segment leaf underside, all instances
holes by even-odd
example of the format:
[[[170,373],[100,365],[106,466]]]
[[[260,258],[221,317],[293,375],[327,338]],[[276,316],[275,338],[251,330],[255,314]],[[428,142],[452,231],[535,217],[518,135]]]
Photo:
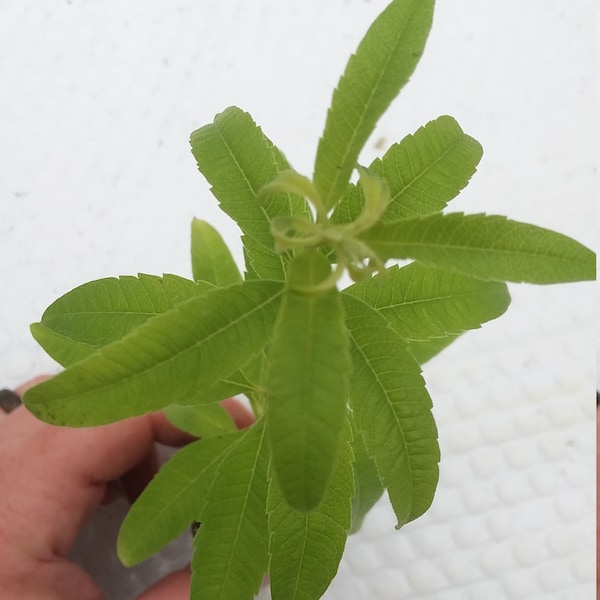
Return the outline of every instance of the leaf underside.
[[[263,133],[248,114],[235,107],[230,107],[215,117],[214,122],[193,132],[191,136],[192,153],[196,159],[198,167],[212,187],[212,191],[224,211],[236,221],[243,233],[242,239],[249,273],[256,277],[283,280],[285,275],[284,271],[287,258],[275,252],[270,231],[270,220],[276,216],[287,215],[310,217],[311,213],[304,199],[293,194],[273,193],[261,203],[257,201],[258,192],[280,172],[289,169],[289,164],[283,155]]]
[[[381,258],[413,258],[439,268],[458,272],[487,281],[502,281],[525,282],[541,284],[591,280],[595,279],[595,254],[580,243],[564,235],[536,226],[510,220],[502,216],[475,214],[450,213],[433,215],[376,225],[360,236]]]
[[[348,287],[344,291],[368,304],[384,316],[396,332],[405,340],[420,341],[460,334],[466,330],[480,327],[482,323],[496,318],[505,312],[510,302],[510,297],[505,283],[483,281],[457,273],[443,270],[414,262],[402,268],[392,266],[378,276],[364,282]]]
[[[266,511],[268,487],[268,467],[269,459],[262,420],[242,435],[217,469],[217,474],[212,483],[207,501],[198,510],[197,519],[203,523],[194,539],[194,555],[192,561],[192,600],[221,599],[251,599],[258,590],[268,566],[268,536]]]
[[[314,182],[321,195],[321,199],[326,208],[332,208],[342,195],[357,162],[358,156],[380,117],[412,74],[423,51],[432,21],[434,0],[397,0],[390,4],[372,24],[356,52],[350,59],[338,86],[334,92],[323,135],[319,143],[315,164]]]
[[[431,411],[431,400],[427,392],[417,363],[404,347],[403,340],[389,327],[385,318],[359,300],[344,294],[344,306],[346,311],[353,366],[350,388],[350,403],[356,424],[363,437],[367,451],[377,466],[380,478],[387,490],[398,521],[398,527],[418,517],[430,507],[438,479],[439,448],[437,442],[437,431]]]
[[[393,222],[407,218],[439,212],[464,188],[475,172],[482,155],[482,148],[478,142],[463,132],[460,126],[451,116],[441,116],[425,125],[390,148],[382,158],[374,160],[369,167],[370,171],[387,181],[390,193],[390,203],[381,218],[381,222]],[[333,222],[346,223],[355,220],[363,209],[364,200],[360,186],[351,185],[335,208],[332,218]]]
[[[45,311],[40,322],[31,326],[33,335],[47,353],[64,366],[69,366],[89,356],[101,348],[122,338],[150,319],[173,308],[182,302],[202,295],[213,287],[203,283],[199,284],[175,275],[156,276],[141,274],[136,277],[126,276],[96,280],[77,287],[53,302]]]
[[[236,371],[261,350],[269,338],[281,296],[281,283],[255,281],[215,290],[177,305],[172,309],[151,319],[120,340],[103,348],[62,373],[27,392],[23,400],[36,416],[49,422],[74,426],[86,426],[111,422],[128,417],[158,410],[172,404],[193,404],[203,400],[201,393]]]
[[[406,347],[409,352],[418,363],[422,365],[432,359],[449,346],[461,336],[459,335],[450,335],[443,338],[435,338],[424,341],[409,341],[406,346]]]
[[[200,507],[205,503],[218,467],[222,463],[231,447],[243,433],[236,431],[228,434],[192,443],[179,451],[161,468],[130,509],[121,526],[117,546],[119,557],[126,566],[132,566],[148,558],[186,529],[198,516]]]
[[[271,593],[274,599],[291,600],[306,600],[320,598],[337,572],[352,519],[353,475],[352,462],[353,458],[347,431],[341,436],[341,443],[329,485],[322,501],[315,510],[306,513],[293,510],[286,501],[278,485],[276,477],[272,476],[269,488],[268,513]]]
[[[350,420],[352,431],[352,448],[355,491],[352,500],[352,525],[350,533],[354,533],[360,530],[365,517],[382,495],[384,491],[375,462],[369,455],[365,445],[362,434],[358,429],[352,416]]]
[[[167,406],[163,411],[169,422],[182,431],[199,438],[206,438],[221,434],[235,430],[235,425],[230,415],[224,407],[219,403],[209,403],[211,404],[191,405],[175,405]]]
[[[229,249],[219,233],[208,223],[198,219],[193,219],[191,229],[191,249],[192,269],[194,280],[208,282],[219,287],[224,287],[241,283],[242,279]]]
[[[267,426],[275,470],[284,495],[289,504],[298,510],[309,511],[316,507],[325,492],[336,457],[339,436],[343,428],[348,390],[349,355],[340,294],[335,287],[324,292],[304,292],[289,284],[284,294],[268,353],[267,398]],[[290,281],[309,285],[324,278],[329,272],[328,262],[317,252],[301,254],[292,265]]]

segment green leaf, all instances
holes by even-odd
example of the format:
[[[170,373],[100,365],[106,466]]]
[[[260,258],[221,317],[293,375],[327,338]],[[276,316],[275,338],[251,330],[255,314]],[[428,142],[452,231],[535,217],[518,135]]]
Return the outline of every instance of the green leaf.
[[[332,212],[330,219],[331,223],[336,224],[347,224],[352,222],[359,218],[362,212],[365,200],[361,186],[349,183],[344,191],[341,199]]]
[[[386,211],[382,217],[382,222],[394,222],[402,219],[439,212],[465,187],[475,172],[483,152],[481,146],[476,140],[464,133],[459,125],[452,117],[442,116],[417,130],[413,135],[408,135],[399,143],[392,146],[381,159],[376,159],[368,169],[385,179],[389,187],[391,200]],[[364,201],[359,189],[353,193],[345,195],[335,210],[335,222],[350,222],[357,218],[361,211]]]
[[[509,220],[502,216],[490,216],[481,214],[467,215],[460,213],[438,214],[375,226],[360,236],[381,258],[412,258],[440,268],[460,272],[483,280],[525,282],[541,284],[568,282],[595,279],[595,255],[591,250],[567,236],[536,226]]]
[[[343,309],[338,291],[335,287],[325,291],[309,292],[303,290],[319,283],[330,275],[330,264],[317,251],[301,253],[290,266],[289,284],[286,288],[268,352],[269,363],[266,381],[267,397],[267,426],[276,474],[287,502],[294,508],[301,511],[310,511],[318,505],[327,487],[335,460],[345,415],[350,364]]]
[[[314,182],[321,195],[321,201],[327,209],[333,207],[341,196],[356,165],[359,154],[379,119],[407,81],[414,70],[422,53],[431,26],[434,0],[395,0],[383,11],[370,27],[354,55],[350,59],[343,75],[333,95],[331,107],[328,113],[324,132],[319,144],[315,163]]]
[[[264,437],[264,428],[260,420],[245,432],[229,453],[218,469],[207,501],[197,517],[203,522],[195,537],[192,567],[191,600],[251,600],[258,591],[268,564],[268,539],[266,505],[267,501],[267,473],[269,457]]]
[[[353,468],[355,485],[355,490],[352,502],[352,525],[350,533],[355,533],[359,531],[366,515],[383,494],[384,489],[379,477],[376,465],[368,453],[361,433],[356,426],[352,417],[352,431],[353,435],[352,446],[352,451],[354,458]]]
[[[380,478],[387,490],[398,521],[399,527],[423,514],[431,504],[438,479],[439,452],[436,427],[431,411],[431,401],[420,373],[420,367],[405,349],[403,339],[391,329],[384,318],[366,304],[348,295],[343,295],[349,333],[353,366],[350,388],[350,402],[356,424],[362,434],[368,453],[377,465]]]
[[[316,509],[306,513],[293,510],[286,502],[275,478],[270,478],[268,510],[270,568],[271,593],[273,600],[317,600],[325,592],[336,573],[342,556],[351,522],[351,500],[353,493],[352,453],[347,434],[342,436],[340,448],[329,486],[322,501]]]
[[[199,438],[205,438],[217,435],[231,431],[235,429],[235,425],[226,409],[220,403],[214,403],[210,404],[202,404],[189,406],[173,405],[166,407],[163,411],[170,422],[179,429]]]
[[[118,556],[125,566],[132,566],[148,558],[181,533],[198,517],[199,509],[205,503],[217,470],[231,448],[243,435],[240,430],[228,434],[194,442],[178,451],[158,472],[129,510],[121,526],[117,543]]]
[[[464,188],[474,174],[483,153],[481,145],[473,138],[465,134],[455,119],[449,116],[441,116],[417,130],[414,135],[407,136],[398,144],[393,145],[380,160],[376,160],[370,168],[385,179],[390,187],[391,201],[386,212],[382,218],[382,222],[391,222],[410,217],[438,212]]]
[[[198,412],[204,414],[208,419],[208,413],[201,408],[208,409],[212,408],[214,413],[218,412],[215,403],[240,394],[248,394],[254,390],[255,385],[249,381],[242,370],[246,366],[247,362],[242,369],[236,371],[222,378],[216,384],[197,389],[195,394],[188,396],[183,403],[168,406],[161,409],[168,413],[173,406],[192,408],[198,406]],[[208,429],[204,429],[204,433],[199,433],[189,432],[200,437],[208,436]],[[213,414],[213,419],[217,418],[216,414]],[[186,430],[183,426],[182,429]]]
[[[421,365],[429,361],[459,338],[461,334],[457,334],[441,338],[434,338],[424,341],[409,341],[406,346],[409,352],[417,362]]]
[[[460,333],[468,329],[479,328],[482,323],[496,318],[505,312],[511,300],[506,284],[499,282],[487,282],[460,274],[430,267],[414,262],[402,268],[393,266],[372,279],[347,287],[344,292],[360,299],[383,315],[400,336],[407,340],[425,340]]]
[[[274,254],[273,249],[262,245],[253,238],[242,234],[243,250],[246,268],[246,279],[256,279],[283,280],[282,267],[288,259],[287,255]],[[273,256],[277,257],[276,261]]]
[[[254,281],[231,287],[213,290],[207,294],[177,305],[172,309],[151,319],[120,340],[109,345],[60,374],[25,393],[24,402],[38,418],[56,424],[76,426],[98,425],[161,409],[172,404],[192,404],[198,401],[204,391],[236,371],[262,350],[269,338],[281,296],[281,284],[276,282]]]
[[[30,325],[31,334],[39,344],[47,353],[51,357],[60,364],[65,367],[72,365],[87,357],[95,352],[96,348],[87,344],[62,335],[45,326],[41,323],[34,323]]]
[[[218,232],[207,222],[197,219],[193,219],[191,229],[191,247],[193,278],[197,281],[205,281],[220,287],[241,283],[242,279],[229,249]]]
[[[263,415],[266,401],[264,390],[264,376],[266,361],[266,347],[261,352],[244,365],[244,366],[237,375],[241,381],[242,377],[248,384],[246,388],[242,392],[248,400],[252,411],[256,418]]]
[[[274,217],[282,215],[304,216],[310,218],[311,214],[304,198],[293,194],[276,193],[259,203],[256,197],[261,188],[272,181],[278,173],[290,168],[284,156],[263,133],[248,114],[235,107],[230,107],[215,117],[214,122],[191,133],[192,152],[200,169],[212,187],[212,192],[219,201],[221,208],[236,221],[242,231],[248,271],[261,278],[284,279],[284,267],[287,259],[275,252],[268,222]]]
[[[150,319],[173,308],[182,302],[205,294],[212,286],[197,283],[174,275],[155,276],[141,274],[136,277],[104,278],[81,285],[59,298],[46,309],[40,322],[31,326],[32,334],[49,355],[64,366],[70,366],[109,344],[120,339]]]

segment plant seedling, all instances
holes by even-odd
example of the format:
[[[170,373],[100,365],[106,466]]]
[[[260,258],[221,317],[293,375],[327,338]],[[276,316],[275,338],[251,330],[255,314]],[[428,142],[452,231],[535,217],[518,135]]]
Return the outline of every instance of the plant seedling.
[[[463,333],[501,315],[511,302],[505,281],[543,284],[594,279],[596,255],[583,245],[558,233],[498,216],[442,212],[475,174],[482,147],[449,116],[438,117],[391,147],[367,167],[358,158],[377,121],[411,76],[423,51],[432,21],[435,0],[393,0],[370,27],[338,83],[318,147],[312,180],[296,172],[246,112],[232,106],[191,135],[192,152],[221,207],[241,228],[246,272],[241,275],[223,239],[209,224],[195,219],[192,224],[192,281],[174,275],[109,278],[83,284],[55,301],[31,329],[37,341],[67,370],[27,392],[24,401],[32,413],[47,422],[75,427],[93,426],[163,409],[174,424],[199,437],[167,462],[128,513],[118,539],[118,555],[127,566],[143,561],[196,521],[202,523],[194,539],[191,598],[251,599],[268,571],[274,600],[320,599],[335,575],[348,533],[358,530],[365,515],[386,489],[399,528],[428,510],[437,485],[439,454],[436,426],[420,366]],[[246,430],[237,430],[219,401],[239,393],[249,398],[257,422]],[[340,276],[346,273],[354,283],[342,289]],[[390,263],[390,259],[411,259],[406,266]]]

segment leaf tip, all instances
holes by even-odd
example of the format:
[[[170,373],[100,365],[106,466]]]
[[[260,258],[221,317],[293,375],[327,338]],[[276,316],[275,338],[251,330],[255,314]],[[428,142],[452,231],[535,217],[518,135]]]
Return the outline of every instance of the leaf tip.
[[[122,564],[126,567],[130,568],[134,566],[139,562],[131,553],[127,543],[123,539],[123,538],[120,532],[116,544],[116,550],[117,556]]]

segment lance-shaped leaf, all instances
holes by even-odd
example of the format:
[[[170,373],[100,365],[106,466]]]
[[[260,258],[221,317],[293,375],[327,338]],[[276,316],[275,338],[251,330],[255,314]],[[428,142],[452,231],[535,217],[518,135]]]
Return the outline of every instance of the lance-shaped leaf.
[[[229,249],[220,234],[207,222],[197,219],[193,219],[191,229],[191,246],[192,268],[194,280],[208,282],[219,287],[224,287],[242,282],[240,274]]]
[[[498,317],[505,312],[510,302],[510,297],[506,284],[502,282],[487,282],[457,273],[434,268],[415,262],[402,268],[394,265],[372,279],[347,287],[344,292],[360,299],[384,316],[400,336],[407,340],[424,340],[460,333],[466,330],[480,327],[482,323]]]
[[[381,480],[387,490],[398,521],[398,527],[418,517],[430,507],[437,484],[439,453],[436,428],[431,411],[431,401],[420,373],[420,367],[405,349],[403,339],[391,329],[384,318],[366,304],[350,296],[343,295],[349,333],[353,366],[350,390],[350,401],[357,427],[362,434],[368,452],[377,466]]]
[[[290,266],[290,279],[286,288],[268,352],[267,395],[267,424],[276,474],[287,502],[296,510],[309,511],[316,507],[324,494],[334,465],[346,409],[350,363],[347,336],[344,324],[344,314],[338,290],[334,287],[324,291],[307,291],[330,275],[330,266],[326,259],[316,251],[309,251],[299,255]]]
[[[376,225],[360,236],[381,258],[412,258],[440,268],[459,272],[484,280],[524,282],[542,284],[595,279],[595,254],[582,244],[562,234],[536,226],[510,220],[502,216],[490,216],[482,214],[466,215],[459,213],[450,213],[409,219],[389,224]]]
[[[465,134],[457,122],[451,116],[441,116],[420,128],[397,144],[392,145],[383,157],[374,161],[368,169],[385,179],[389,187],[391,200],[381,222],[392,222],[407,218],[439,212],[465,187],[475,172],[483,152],[480,144],[473,138]],[[359,189],[345,195],[335,210],[334,221],[342,223],[355,220],[361,212],[364,201]]]
[[[355,533],[360,530],[365,517],[382,495],[384,490],[375,463],[368,453],[363,438],[362,434],[357,428],[352,415],[351,420],[352,426],[352,453],[354,457],[353,467],[355,486],[354,495],[352,501],[352,525],[350,533]]]
[[[192,151],[200,170],[211,185],[213,193],[219,201],[221,208],[236,221],[243,233],[243,240],[249,271],[262,278],[283,279],[285,258],[275,253],[269,226],[270,219],[280,215],[311,216],[304,198],[296,195],[281,193],[273,194],[259,202],[256,197],[261,188],[275,178],[279,172],[289,169],[289,164],[283,155],[263,133],[248,114],[235,107],[230,107],[216,117],[213,123],[194,131],[191,135]],[[254,254],[260,250],[260,256],[255,260]]]
[[[353,487],[352,451],[347,434],[342,436],[340,448],[329,486],[322,501],[316,509],[307,513],[295,511],[286,502],[275,478],[270,479],[268,509],[269,540],[271,596],[275,600],[317,600],[325,592],[336,573],[343,552],[351,522],[351,503]]]
[[[321,201],[326,208],[332,208],[341,196],[356,165],[359,154],[380,117],[412,74],[421,55],[431,26],[434,0],[395,0],[383,11],[370,27],[355,53],[350,59],[337,88],[334,92],[323,135],[319,144],[315,163],[314,182],[321,195]]]
[[[268,564],[268,539],[266,505],[267,501],[267,473],[269,459],[261,421],[247,431],[231,450],[218,469],[216,477],[209,493],[208,501],[200,511],[197,518],[203,522],[195,537],[192,567],[191,600],[251,600],[258,591]]]
[[[262,350],[270,335],[281,296],[281,284],[276,282],[254,281],[237,286],[213,290],[207,294],[180,304],[148,321],[120,340],[109,345],[60,374],[28,391],[23,399],[30,410],[40,419],[57,424],[76,426],[98,425],[158,410],[172,404],[194,404],[202,392],[237,370]]]
[[[197,284],[189,280],[173,275],[155,276],[141,274],[137,277],[125,276],[117,278],[106,278],[86,283],[72,290],[55,301],[45,310],[40,323],[32,324],[31,330],[34,337],[51,357],[64,366],[69,366],[96,352],[100,348],[120,339],[153,317],[169,310],[182,302],[201,295],[213,287],[206,284]]]
[[[161,468],[129,510],[122,524],[117,542],[117,550],[120,560],[127,566],[132,566],[148,558],[181,533],[198,517],[199,509],[206,502],[208,492],[212,486],[217,469],[226,457],[232,446],[243,434],[240,430],[228,434],[194,442],[185,447],[172,456]]]

